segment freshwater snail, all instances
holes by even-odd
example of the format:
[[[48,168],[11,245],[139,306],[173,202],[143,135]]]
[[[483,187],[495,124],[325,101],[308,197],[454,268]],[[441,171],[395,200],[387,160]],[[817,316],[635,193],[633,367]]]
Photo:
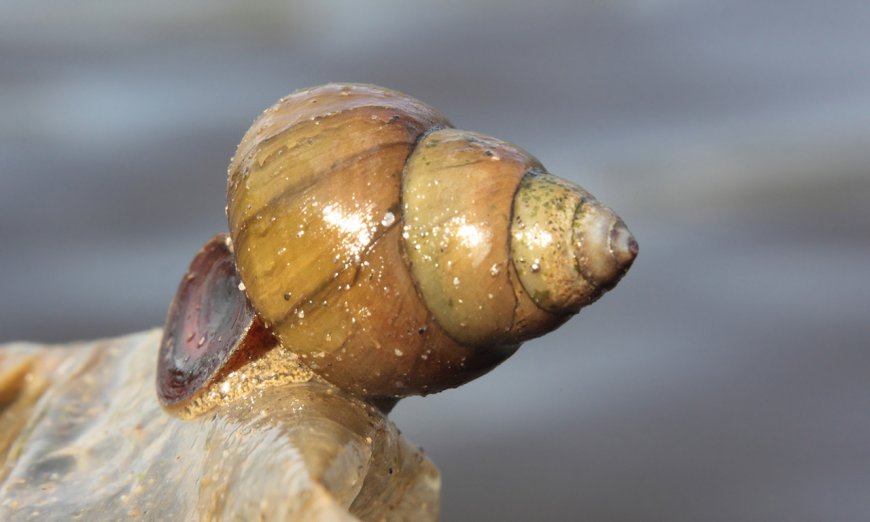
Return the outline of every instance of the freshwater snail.
[[[171,307],[161,351],[157,392],[165,406],[182,403],[252,351],[268,351],[276,346],[299,357],[303,365],[323,379],[368,400],[431,393],[461,384],[490,370],[514,352],[522,342],[554,329],[616,284],[633,262],[638,246],[622,220],[583,189],[547,173],[537,159],[512,144],[469,131],[456,129],[434,109],[406,95],[369,85],[331,84],[292,93],[264,112],[244,136],[229,167],[227,206],[230,240],[216,237],[198,254]]]

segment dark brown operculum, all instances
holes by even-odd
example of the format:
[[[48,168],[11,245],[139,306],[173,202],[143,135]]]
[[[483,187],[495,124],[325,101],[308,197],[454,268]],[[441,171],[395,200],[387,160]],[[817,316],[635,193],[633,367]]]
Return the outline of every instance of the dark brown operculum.
[[[227,235],[219,234],[206,243],[194,258],[180,284],[169,310],[160,349],[157,374],[157,389],[160,402],[167,407],[181,407],[195,397],[220,375],[263,353],[276,345],[276,341],[257,316],[240,287],[240,280],[235,267]]]

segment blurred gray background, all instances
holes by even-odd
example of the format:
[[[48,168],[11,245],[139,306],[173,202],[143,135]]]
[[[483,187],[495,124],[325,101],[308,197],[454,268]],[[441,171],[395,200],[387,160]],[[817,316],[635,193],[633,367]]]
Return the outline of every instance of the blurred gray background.
[[[115,335],[159,325],[185,266],[203,241],[225,227],[225,167],[244,131],[259,112],[293,89],[331,81],[370,82],[405,91],[441,109],[456,125],[516,142],[540,158],[550,171],[580,183],[621,214],[641,243],[640,257],[620,286],[553,335],[530,343],[496,371],[461,389],[400,403],[392,416],[408,437],[426,449],[443,473],[443,515],[446,520],[741,521],[870,521],[870,1],[743,0],[731,1],[629,0],[547,3],[449,1],[436,3],[325,1],[59,2],[0,2],[0,340],[66,341]]]

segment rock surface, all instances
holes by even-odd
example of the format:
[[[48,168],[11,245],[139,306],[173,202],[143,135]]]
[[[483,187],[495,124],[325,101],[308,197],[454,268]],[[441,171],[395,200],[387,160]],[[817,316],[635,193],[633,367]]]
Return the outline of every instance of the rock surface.
[[[401,437],[395,426],[378,410],[318,381],[263,389],[190,421],[168,415],[158,404],[154,390],[156,357],[161,330],[153,330],[114,339],[60,346],[43,346],[19,343],[0,346],[0,520],[62,519],[105,520],[126,518],[188,520],[433,520],[438,518],[440,477],[431,461]]]

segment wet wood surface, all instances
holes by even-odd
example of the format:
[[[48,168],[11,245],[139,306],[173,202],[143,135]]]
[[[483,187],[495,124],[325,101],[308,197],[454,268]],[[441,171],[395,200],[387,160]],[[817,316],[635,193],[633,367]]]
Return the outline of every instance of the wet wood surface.
[[[162,332],[153,330],[118,338],[63,346],[43,346],[21,343],[0,346],[0,520],[117,520],[127,518],[152,520],[433,520],[438,518],[440,482],[438,471],[420,450],[403,439],[396,428],[379,410],[319,381],[268,388],[233,401],[193,420],[183,420],[165,413],[158,404],[154,388],[157,347]]]

